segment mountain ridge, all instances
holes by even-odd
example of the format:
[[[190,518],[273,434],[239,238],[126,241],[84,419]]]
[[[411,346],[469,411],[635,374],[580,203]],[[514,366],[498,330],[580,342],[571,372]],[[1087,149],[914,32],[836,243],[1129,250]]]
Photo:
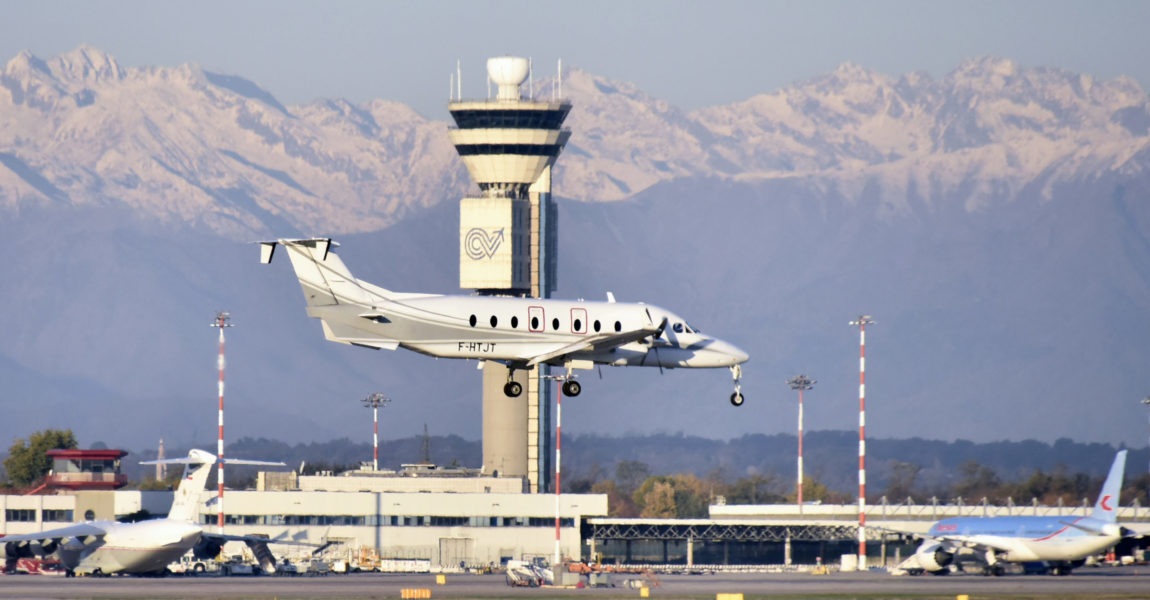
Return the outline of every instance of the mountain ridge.
[[[1042,188],[1116,169],[1135,175],[1150,169],[1150,100],[1130,77],[1104,81],[1054,68],[1023,69],[1008,59],[985,57],[965,61],[939,80],[913,73],[894,78],[846,62],[830,73],[728,105],[685,112],[630,85],[571,68],[564,77],[564,90],[574,106],[567,124],[574,133],[555,173],[555,189],[560,196],[583,201],[613,201],[630,197],[658,183],[684,177],[815,178],[857,197],[859,181],[883,189],[883,205],[895,213],[907,210],[906,197],[935,198],[958,192],[967,196],[967,211],[1012,199],[1029,186]],[[9,136],[0,135],[6,170],[0,170],[0,195],[11,212],[16,198],[94,203],[119,201],[168,221],[197,223],[231,238],[270,234],[269,226],[286,223],[296,230],[315,228],[334,233],[379,231],[414,211],[463,194],[471,185],[445,134],[446,122],[425,119],[403,104],[377,100],[357,106],[343,99],[325,99],[287,108],[256,84],[241,77],[210,72],[198,66],[121,68],[114,58],[92,47],[83,47],[44,61],[25,51],[9,61],[0,77],[0,120]],[[555,82],[536,81],[534,95],[542,98]]]

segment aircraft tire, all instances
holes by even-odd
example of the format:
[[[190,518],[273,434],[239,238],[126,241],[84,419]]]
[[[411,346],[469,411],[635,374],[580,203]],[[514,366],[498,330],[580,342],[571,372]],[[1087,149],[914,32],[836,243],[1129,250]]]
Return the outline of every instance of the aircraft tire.
[[[742,405],[744,402],[744,396],[739,392],[733,392],[730,397],[730,402],[732,405],[737,407]]]
[[[207,567],[202,563],[196,563],[193,568],[193,572],[197,574],[201,574],[205,572]]]
[[[522,385],[518,382],[514,381],[510,381],[506,383],[503,389],[506,396],[511,397],[517,397],[521,395],[522,391]]]
[[[579,395],[581,391],[581,384],[573,380],[569,380],[563,383],[562,388],[563,394],[569,397],[575,397]]]

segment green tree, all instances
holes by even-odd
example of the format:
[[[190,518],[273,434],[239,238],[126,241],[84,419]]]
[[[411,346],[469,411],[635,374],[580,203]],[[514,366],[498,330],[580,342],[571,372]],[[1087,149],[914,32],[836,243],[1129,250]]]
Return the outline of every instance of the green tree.
[[[634,492],[633,499],[641,516],[655,518],[700,518],[706,516],[710,499],[710,486],[704,481],[692,474],[687,473],[668,476],[651,476]]]
[[[922,467],[918,464],[899,461],[893,461],[889,483],[887,488],[883,493],[890,502],[898,503],[911,496],[914,492],[917,477]]]
[[[640,461],[625,460],[619,462],[616,466],[615,482],[621,490],[632,494],[643,483],[650,477],[650,468],[647,464]]]
[[[952,488],[953,493],[962,498],[968,503],[975,502],[984,497],[996,500],[1003,488],[1000,480],[992,468],[977,463],[973,461],[967,461],[959,465],[958,470],[962,477]]]
[[[753,473],[737,480],[728,487],[725,496],[728,504],[763,504],[781,501],[784,497],[775,491],[779,485],[774,474]]]
[[[79,446],[72,430],[60,430],[49,429],[32,434],[27,441],[23,439],[17,439],[9,449],[7,458],[3,461],[9,482],[16,486],[27,486],[45,476],[51,470],[52,460],[45,454],[48,450],[59,449],[74,449]]]
[[[640,516],[647,518],[673,518],[677,516],[677,509],[675,499],[675,490],[672,483],[666,480],[659,481],[652,477],[650,487],[645,482],[636,493],[637,501],[642,507]]]
[[[638,517],[639,511],[630,495],[621,490],[617,484],[612,480],[606,480],[604,481],[599,481],[592,485],[591,492],[597,494],[606,494],[608,498],[609,517]]]

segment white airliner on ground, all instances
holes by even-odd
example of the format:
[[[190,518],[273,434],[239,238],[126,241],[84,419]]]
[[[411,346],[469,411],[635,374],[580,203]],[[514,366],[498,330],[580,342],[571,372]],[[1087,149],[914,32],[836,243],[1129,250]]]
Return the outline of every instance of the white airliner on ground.
[[[503,390],[509,396],[519,396],[523,386],[511,379],[513,371],[547,363],[568,369],[562,392],[570,397],[580,394],[580,385],[572,376],[572,369],[591,369],[595,363],[619,366],[651,366],[663,368],[731,368],[735,389],[729,400],[737,406],[744,402],[740,387],[741,364],[748,359],[747,354],[727,342],[702,334],[680,317],[656,306],[639,303],[617,303],[609,294],[607,302],[595,302],[488,296],[460,296],[394,292],[355,278],[332,249],[338,245],[326,238],[261,242],[261,262],[270,263],[277,245],[285,248],[304,292],[308,315],[321,320],[327,340],[371,348],[393,350],[400,347],[436,357],[476,359],[501,363],[509,366],[509,379]]]
[[[1132,532],[1116,523],[1127,450],[1118,451],[1091,516],[1080,518],[1052,516],[960,517],[941,520],[934,524],[926,534],[899,532],[925,539],[917,552],[899,566],[901,570],[937,573],[947,573],[951,564],[972,563],[982,566],[987,574],[999,575],[1003,573],[1002,563],[1042,562],[1052,574],[1066,575],[1087,557],[1104,551]]]
[[[216,557],[226,541],[242,541],[251,546],[265,568],[273,568],[274,560],[267,548],[268,543],[300,544],[254,536],[232,536],[206,532],[199,523],[199,500],[216,457],[205,451],[192,449],[187,458],[148,461],[141,464],[186,464],[185,473],[166,518],[127,523],[112,521],[91,521],[38,533],[0,537],[0,547],[6,559],[6,568],[21,558],[34,556],[59,558],[69,576],[76,574],[108,575],[114,573],[142,574],[163,573],[167,565],[193,549],[198,558]],[[230,459],[224,458],[225,464],[284,466],[283,463]]]

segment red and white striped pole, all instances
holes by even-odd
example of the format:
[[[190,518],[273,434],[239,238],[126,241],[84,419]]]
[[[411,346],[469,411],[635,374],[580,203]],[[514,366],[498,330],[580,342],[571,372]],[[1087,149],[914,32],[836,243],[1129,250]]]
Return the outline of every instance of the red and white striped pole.
[[[562,379],[557,379],[556,424],[555,482],[555,545],[553,565],[552,569],[555,574],[561,561],[560,538],[560,507],[561,485],[561,415]]]
[[[378,408],[390,402],[390,398],[385,397],[382,393],[374,393],[361,401],[364,406],[369,407],[373,409],[373,471],[378,471]]]
[[[860,358],[859,367],[860,373],[859,396],[860,400],[859,419],[859,513],[858,536],[859,547],[858,556],[858,570],[866,570],[866,534],[865,530],[866,514],[866,500],[865,485],[866,481],[865,460],[866,452],[865,421],[865,326],[874,322],[869,315],[860,315],[856,321],[850,321],[850,325],[859,327],[860,335]]]
[[[224,462],[224,393],[225,385],[224,381],[225,361],[225,340],[224,329],[233,326],[229,321],[231,315],[227,312],[217,312],[216,320],[210,325],[219,329],[218,382],[218,397],[219,401],[218,416],[218,442],[217,446],[218,492],[217,500],[218,516],[217,523],[218,533],[223,534],[224,530],[224,483],[225,479]]]
[[[793,389],[798,390],[798,452],[796,494],[798,508],[800,513],[802,513],[803,508],[803,475],[804,471],[803,464],[803,391],[811,389],[816,381],[809,379],[805,374],[801,374],[785,382]]]

